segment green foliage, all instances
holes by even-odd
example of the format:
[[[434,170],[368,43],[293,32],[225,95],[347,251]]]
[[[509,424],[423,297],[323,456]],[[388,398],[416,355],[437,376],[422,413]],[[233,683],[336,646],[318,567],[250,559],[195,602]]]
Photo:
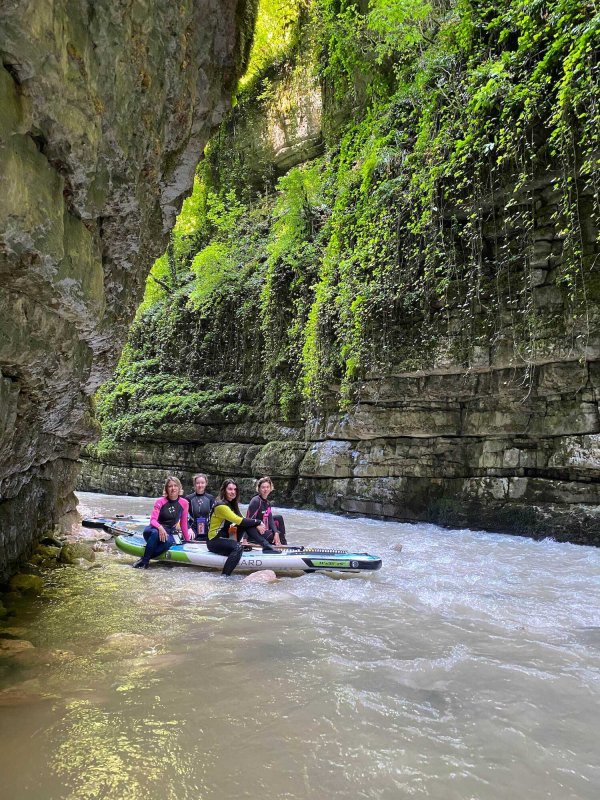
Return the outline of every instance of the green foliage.
[[[291,169],[278,183],[278,193],[267,248],[268,255],[266,272],[261,294],[261,325],[268,359],[263,360],[263,376],[268,389],[265,397],[272,406],[278,406],[284,420],[292,417],[300,401],[300,390],[303,332],[313,298],[312,284],[316,277],[323,239],[322,224],[329,212],[323,195],[322,177],[324,166],[318,161],[304,167]]]
[[[250,409],[248,405],[240,401],[240,389],[238,385],[203,379],[204,388],[200,390],[192,375],[185,376],[166,372],[158,359],[143,359],[140,352],[127,345],[123,353],[113,378],[100,389],[96,396],[96,415],[102,426],[102,440],[89,451],[97,456],[109,454],[116,446],[116,442],[156,437],[162,426],[193,424],[201,418],[205,421],[212,419],[216,423],[231,422],[248,416]]]
[[[387,58],[402,55],[405,62],[407,55],[416,49],[421,51],[426,44],[432,42],[431,37],[437,27],[436,15],[432,4],[421,0],[372,0],[366,19],[366,32],[375,38],[375,50],[379,64]]]
[[[171,235],[170,249],[155,261],[146,284],[145,294],[137,313],[137,318],[170,293],[176,292],[185,280],[196,248],[208,231],[208,224],[206,212],[207,196],[208,190],[202,176],[196,176],[192,193],[184,202]],[[170,287],[168,292],[165,288],[165,284]]]
[[[229,280],[235,268],[235,263],[233,259],[234,253],[224,244],[217,241],[208,245],[195,256],[192,266],[196,279],[190,297],[191,304],[196,309],[200,309],[210,304],[213,292],[221,284]]]
[[[553,171],[553,189],[559,197],[553,222],[563,240],[560,264],[550,261],[557,284],[566,287],[572,321],[585,305],[586,283],[596,255],[585,252],[581,192],[597,197],[590,213],[598,230],[598,75],[597,50],[599,18],[589,6],[568,0],[487,3],[464,0],[446,5],[374,0],[366,12],[358,3],[319,2],[323,21],[322,36],[328,56],[324,73],[338,97],[350,93],[361,108],[357,123],[347,127],[330,167],[335,186],[330,223],[331,237],[324,254],[304,342],[304,392],[307,400],[319,400],[325,385],[340,376],[343,402],[351,401],[353,385],[365,370],[394,363],[404,369],[435,360],[440,341],[451,339],[459,362],[478,344],[487,344],[504,329],[509,314],[518,355],[526,361],[535,359],[537,340],[559,322],[536,309],[532,268],[536,206],[531,187],[545,170]],[[497,196],[505,198],[499,216]]]
[[[507,357],[534,365],[546,339],[583,337],[599,301],[597,271],[600,186],[600,90],[598,52],[600,19],[593,4],[573,0],[379,0],[321,0],[285,5],[275,1],[261,4],[262,18],[243,96],[228,129],[213,139],[193,193],[176,226],[170,251],[155,263],[152,274],[170,290],[151,280],[116,377],[99,393],[98,415],[114,440],[164,424],[222,413],[232,418],[295,420],[314,407],[331,406],[332,391],[346,407],[369,371],[425,369],[449,363],[474,367],[477,349],[510,348]],[[324,156],[291,170],[274,185],[272,165],[260,166],[265,179],[258,188],[248,180],[248,154],[235,139],[235,122],[243,113],[288,113],[273,107],[277,77],[317,49],[325,102],[323,123],[328,145]],[[559,310],[540,306],[539,272],[548,288],[560,291]],[[534,241],[540,229],[550,244],[541,268]],[[298,48],[302,36],[311,38],[310,48]]]
[[[250,58],[245,74],[240,81],[239,88],[240,92],[248,91],[255,84],[266,69],[286,58],[295,40],[296,28],[301,11],[306,5],[306,0],[262,0],[259,4],[258,15]]]

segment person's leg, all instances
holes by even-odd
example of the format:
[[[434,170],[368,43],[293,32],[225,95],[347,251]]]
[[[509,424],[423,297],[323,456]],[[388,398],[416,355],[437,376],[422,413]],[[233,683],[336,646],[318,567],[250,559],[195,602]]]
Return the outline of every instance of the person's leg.
[[[282,545],[287,545],[286,533],[285,524],[282,515],[276,514],[278,515],[273,515],[273,519],[277,528],[279,535],[280,540]]]
[[[155,547],[154,553],[152,558],[157,558],[163,553],[167,551],[172,547],[175,542],[173,535],[170,528],[164,528],[167,532],[167,538],[164,542],[159,539]]]
[[[264,536],[259,533],[256,527],[250,527],[248,528],[244,528],[243,533],[248,537],[249,541],[262,545],[264,552],[281,552],[275,549]]]
[[[155,527],[148,525],[144,530],[142,535],[147,543],[150,537],[153,533],[158,533],[158,531]]]
[[[239,563],[243,555],[243,547],[237,543],[237,549],[232,551],[226,560],[222,571],[222,575],[226,576],[230,576]]]
[[[217,536],[217,537],[208,540],[207,545],[207,549],[211,552],[227,556],[225,563],[222,570],[222,575],[226,576],[230,576],[241,559],[243,554],[243,546],[235,540]]]
[[[146,542],[146,545],[144,553],[141,559],[133,565],[136,568],[148,568],[150,559],[153,556],[156,544],[159,539],[159,534],[158,529],[152,526],[147,526],[143,532],[143,536]]]
[[[174,543],[174,539],[169,529],[166,528],[168,534],[165,542],[161,541],[158,529],[152,526],[147,526],[142,533],[146,541],[146,545],[144,553],[142,557],[134,566],[136,568],[147,568],[151,558],[155,558],[170,548]]]

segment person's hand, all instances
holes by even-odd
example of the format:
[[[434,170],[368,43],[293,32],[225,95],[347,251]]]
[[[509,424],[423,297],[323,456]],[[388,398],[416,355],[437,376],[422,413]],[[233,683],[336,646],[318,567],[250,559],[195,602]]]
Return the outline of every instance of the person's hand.
[[[260,534],[263,535],[266,531],[267,529],[265,524],[263,523],[261,523],[257,525],[257,529]]]
[[[161,542],[165,542],[167,539],[167,534],[165,530],[161,525],[158,529],[159,533],[159,538]]]

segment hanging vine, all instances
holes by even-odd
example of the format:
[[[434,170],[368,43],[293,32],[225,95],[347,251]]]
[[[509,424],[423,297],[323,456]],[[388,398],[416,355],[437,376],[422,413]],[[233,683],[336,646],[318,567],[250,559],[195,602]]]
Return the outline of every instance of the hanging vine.
[[[371,371],[428,369],[449,362],[469,369],[493,351],[496,357],[531,369],[554,340],[569,340],[574,353],[584,354],[585,339],[598,315],[600,284],[597,271],[600,194],[599,42],[600,16],[592,0],[370,0],[309,0],[296,6],[297,16],[284,21],[289,48],[256,63],[233,119],[211,143],[194,192],[178,223],[170,252],[156,263],[145,301],[116,376],[100,396],[99,415],[108,428],[124,415],[168,409],[169,420],[185,419],[194,403],[151,400],[139,364],[151,365],[153,390],[166,395],[174,388],[158,378],[168,368],[190,383],[178,385],[182,399],[200,391],[196,401],[241,416],[254,413],[290,420],[337,397],[343,406],[352,402],[362,378]],[[276,102],[277,69],[289,76],[300,62],[316,69],[324,93],[325,154],[290,170],[273,189],[273,164],[254,164],[257,177],[251,185],[238,131],[246,113]],[[161,289],[160,280],[178,287],[171,298]],[[116,437],[131,435],[119,427]]]

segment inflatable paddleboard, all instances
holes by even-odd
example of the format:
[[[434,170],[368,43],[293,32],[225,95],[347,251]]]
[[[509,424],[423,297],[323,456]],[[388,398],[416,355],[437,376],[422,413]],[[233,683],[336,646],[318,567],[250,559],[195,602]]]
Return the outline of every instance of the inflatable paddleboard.
[[[272,570],[277,573],[326,572],[336,572],[355,573],[379,570],[383,564],[381,558],[372,554],[322,548],[307,548],[299,546],[282,549],[281,553],[263,553],[261,548],[246,550],[239,564],[236,568],[235,572],[250,572],[262,570]],[[139,559],[143,554],[146,544],[141,532],[148,523],[148,519],[139,517],[94,518],[94,524],[88,527],[99,527],[98,520],[103,519],[103,528],[115,535],[115,544],[122,551]],[[184,542],[173,546],[156,560],[183,565],[203,567],[209,569],[221,570],[225,562],[225,557],[209,551],[204,542]]]

